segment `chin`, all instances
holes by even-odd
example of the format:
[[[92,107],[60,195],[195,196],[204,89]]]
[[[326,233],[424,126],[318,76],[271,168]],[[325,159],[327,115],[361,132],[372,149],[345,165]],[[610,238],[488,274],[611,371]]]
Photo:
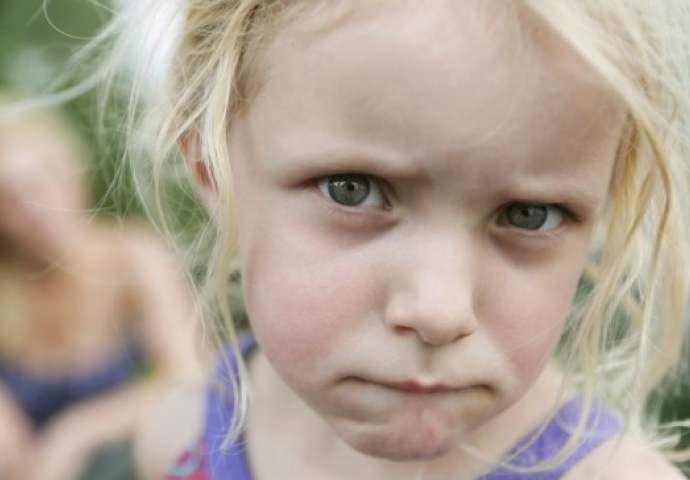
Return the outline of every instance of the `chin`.
[[[352,448],[365,455],[390,461],[399,462],[425,461],[440,458],[454,450],[455,446],[445,443],[428,443],[416,442],[415,439],[408,439],[400,441],[393,441],[390,439],[382,439],[379,441],[372,439],[354,442],[350,440],[345,440]]]
[[[458,445],[458,439],[447,425],[426,425],[422,426],[411,424],[405,425],[399,425],[395,428],[378,425],[361,426],[347,431],[338,432],[339,436],[353,449],[368,456],[398,462],[432,460],[443,456],[457,449]]]

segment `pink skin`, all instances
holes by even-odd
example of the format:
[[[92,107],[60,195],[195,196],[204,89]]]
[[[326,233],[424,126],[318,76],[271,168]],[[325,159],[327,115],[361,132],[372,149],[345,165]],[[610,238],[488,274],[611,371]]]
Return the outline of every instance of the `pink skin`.
[[[71,245],[71,240],[80,221],[83,221],[87,203],[84,195],[83,174],[79,169],[78,160],[70,157],[76,153],[48,130],[21,126],[6,130],[0,137],[0,239],[12,249],[31,259],[42,261],[54,260],[67,252]]]
[[[543,372],[562,330],[588,251],[593,228],[605,202],[624,117],[622,108],[579,58],[546,32],[525,26],[526,19],[505,1],[440,1],[428,2],[382,2],[379,10],[321,33],[305,32],[298,25],[284,29],[266,50],[258,73],[266,82],[246,113],[236,118],[231,127],[231,161],[240,214],[239,242],[248,308],[254,332],[272,369],[347,444],[366,455],[395,460],[439,459],[480,437],[498,442],[515,437],[528,421],[531,427],[552,405],[543,403],[544,392],[556,392],[561,384]],[[344,207],[329,197],[324,178],[343,173],[367,175],[380,185],[361,207]],[[533,232],[506,222],[506,208],[516,201],[550,205],[544,230]],[[272,408],[284,410],[278,395]],[[261,386],[258,396],[271,391]]]

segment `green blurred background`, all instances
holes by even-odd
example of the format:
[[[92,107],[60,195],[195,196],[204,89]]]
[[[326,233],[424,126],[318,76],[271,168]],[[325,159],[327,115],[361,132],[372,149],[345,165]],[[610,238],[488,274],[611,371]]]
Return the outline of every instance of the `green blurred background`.
[[[107,19],[112,5],[94,0],[0,0],[0,88],[9,88],[28,95],[42,94],[60,74],[65,63],[77,47],[93,36]],[[141,209],[132,192],[126,190],[132,186],[125,176],[120,191],[110,188],[117,168],[120,150],[120,138],[113,134],[110,139],[99,137],[98,147],[92,127],[96,116],[94,91],[67,104],[65,108],[76,126],[90,145],[92,153],[92,188],[94,201],[98,206],[98,214],[127,215],[140,215]]]
[[[95,33],[107,18],[109,5],[98,6],[91,0],[35,0],[0,0],[0,90],[8,88],[30,96],[42,94],[58,76],[66,61],[78,46],[82,44]],[[92,196],[97,214],[121,217],[141,216],[142,210],[127,176],[119,180],[119,189],[110,188],[117,170],[121,151],[119,136],[114,134],[96,141],[93,129],[95,114],[95,91],[67,104],[65,108],[76,129],[82,133],[90,148],[92,165],[89,170],[91,174]],[[137,480],[129,445],[119,445],[99,454],[80,480]]]
[[[109,9],[114,7],[108,3],[99,4],[97,0],[0,0],[0,88],[7,87],[29,94],[41,93],[60,72],[65,62],[76,47],[91,37],[107,19]],[[109,148],[104,151],[102,145],[97,148],[91,127],[94,123],[95,113],[95,94],[88,94],[67,105],[67,109],[75,124],[98,154],[93,156],[93,193],[99,213],[122,216],[140,215],[141,209],[126,177],[118,190],[109,189],[118,165],[120,139],[115,135],[105,141]],[[664,409],[667,418],[685,418],[690,416],[690,389],[686,390],[672,401],[666,403]],[[103,480],[126,477],[126,466],[124,470],[111,472],[115,475],[98,477]]]

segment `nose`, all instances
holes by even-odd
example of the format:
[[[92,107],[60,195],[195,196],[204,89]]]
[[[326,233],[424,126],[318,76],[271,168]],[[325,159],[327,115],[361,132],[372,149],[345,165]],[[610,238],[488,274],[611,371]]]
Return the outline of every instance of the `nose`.
[[[400,270],[393,268],[385,314],[385,322],[390,329],[398,334],[414,334],[425,344],[439,346],[457,341],[474,333],[477,326],[474,297],[478,286],[476,267],[479,263],[479,246],[469,238],[449,237],[426,237],[415,246],[410,245],[409,253],[399,260]]]

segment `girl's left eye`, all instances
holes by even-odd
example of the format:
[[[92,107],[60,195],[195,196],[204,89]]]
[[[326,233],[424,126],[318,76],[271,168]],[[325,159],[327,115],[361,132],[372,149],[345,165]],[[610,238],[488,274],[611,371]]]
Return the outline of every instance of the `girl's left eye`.
[[[322,178],[318,182],[318,188],[324,195],[340,205],[347,207],[364,207],[383,208],[388,204],[379,181],[367,175],[355,174],[340,174]]]
[[[516,202],[505,207],[500,214],[497,220],[498,225],[505,225],[525,230],[534,231],[550,231],[556,229],[562,224],[564,212],[561,208],[553,205],[534,203],[524,203]]]

